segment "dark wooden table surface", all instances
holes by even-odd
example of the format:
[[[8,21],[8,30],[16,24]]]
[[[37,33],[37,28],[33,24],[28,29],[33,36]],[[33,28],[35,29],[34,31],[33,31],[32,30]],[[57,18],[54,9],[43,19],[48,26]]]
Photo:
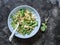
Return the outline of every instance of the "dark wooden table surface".
[[[60,45],[60,7],[59,9],[57,1],[56,4],[52,5],[54,4],[51,4],[51,2],[49,2],[46,0],[0,0],[0,45]],[[8,28],[7,22],[8,16],[11,10],[18,6],[20,6],[21,5],[27,5],[31,6],[37,10],[41,17],[42,22],[44,22],[44,19],[48,17],[49,17],[49,20],[47,26],[48,24],[48,27],[44,33],[40,31],[42,30],[39,29],[39,30],[37,34],[31,38],[27,39],[21,39],[14,36],[14,40],[13,38],[12,43],[11,41],[10,43],[8,39],[11,33]]]

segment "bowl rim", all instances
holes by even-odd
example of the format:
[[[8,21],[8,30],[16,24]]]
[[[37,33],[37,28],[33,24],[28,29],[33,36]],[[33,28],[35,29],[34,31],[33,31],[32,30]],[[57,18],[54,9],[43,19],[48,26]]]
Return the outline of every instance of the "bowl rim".
[[[8,16],[8,21],[9,21],[10,14],[14,11],[13,10],[19,9],[17,8],[22,7],[29,7],[33,9],[38,15],[40,19],[40,24],[38,29],[36,33],[33,35],[25,38],[21,37],[19,37],[16,33],[15,36],[19,38],[23,38],[24,39],[33,37],[35,35],[37,35],[35,34],[39,31],[41,24],[41,18],[37,10],[34,8],[28,5],[21,5],[16,7],[12,10],[11,10]],[[10,29],[9,24],[8,22],[8,26],[8,27],[10,31],[11,33],[12,31]]]

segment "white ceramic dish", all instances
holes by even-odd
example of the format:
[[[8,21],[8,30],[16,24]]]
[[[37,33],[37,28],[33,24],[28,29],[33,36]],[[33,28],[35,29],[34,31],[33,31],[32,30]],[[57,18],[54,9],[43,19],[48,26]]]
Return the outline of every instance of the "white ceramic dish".
[[[26,9],[30,10],[36,17],[36,19],[38,22],[38,26],[35,27],[33,31],[32,31],[30,35],[27,35],[27,34],[24,36],[16,31],[15,36],[21,38],[29,38],[33,36],[37,33],[39,29],[41,24],[41,20],[40,16],[36,10],[32,7],[27,5],[23,5],[19,6],[13,9],[10,13],[8,17],[8,26],[11,32],[13,32],[14,29],[13,28],[11,25],[11,21],[12,21],[10,17],[10,16],[18,11],[18,10],[23,8]]]

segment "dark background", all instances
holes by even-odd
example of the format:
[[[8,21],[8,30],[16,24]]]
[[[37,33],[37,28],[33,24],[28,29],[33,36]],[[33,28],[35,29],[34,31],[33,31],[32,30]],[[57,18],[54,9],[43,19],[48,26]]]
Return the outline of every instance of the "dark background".
[[[0,0],[0,45],[60,45],[60,9],[58,5],[58,4],[57,0],[55,4],[50,4],[52,3],[47,0]],[[12,41],[11,43],[8,39],[11,33],[8,28],[7,22],[8,16],[11,10],[18,6],[20,6],[21,5],[27,5],[31,6],[37,10],[41,17],[42,22],[44,22],[44,19],[48,17],[49,17],[48,24],[47,22],[48,27],[44,33],[40,31],[42,30],[39,29],[39,30],[37,34],[31,38],[27,39],[21,39],[14,36],[13,40]]]

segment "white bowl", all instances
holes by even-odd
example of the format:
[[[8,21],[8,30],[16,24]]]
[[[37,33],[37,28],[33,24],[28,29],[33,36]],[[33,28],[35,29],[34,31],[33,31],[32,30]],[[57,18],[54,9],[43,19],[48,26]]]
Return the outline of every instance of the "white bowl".
[[[11,25],[11,21],[12,21],[10,17],[10,16],[18,11],[18,10],[23,8],[26,9],[30,10],[36,17],[36,19],[38,22],[38,26],[35,27],[33,31],[32,31],[30,35],[27,35],[27,34],[24,36],[16,31],[15,36],[21,38],[29,38],[33,36],[37,33],[39,29],[41,24],[41,20],[40,16],[36,10],[32,7],[27,5],[23,5],[19,6],[13,9],[10,13],[8,17],[8,26],[11,32],[13,32],[14,29],[13,28]]]

